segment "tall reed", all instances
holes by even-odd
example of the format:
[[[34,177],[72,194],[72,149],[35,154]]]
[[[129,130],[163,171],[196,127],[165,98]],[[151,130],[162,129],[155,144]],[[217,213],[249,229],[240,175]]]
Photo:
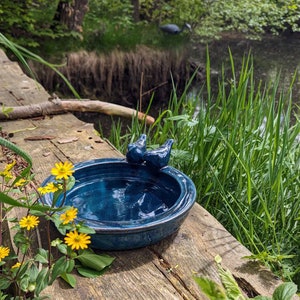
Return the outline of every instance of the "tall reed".
[[[230,53],[232,78],[225,78],[224,71],[216,92],[212,90],[210,78],[210,63],[208,55],[206,67],[207,74],[206,87],[196,95],[188,93],[191,81],[182,96],[178,99],[174,90],[168,109],[161,112],[155,123],[150,128],[134,120],[126,135],[121,136],[116,132],[111,142],[118,145],[119,149],[125,153],[127,144],[136,139],[142,133],[147,133],[150,147],[162,143],[168,138],[175,138],[171,164],[191,177],[197,188],[198,202],[217,218],[239,241],[252,251],[253,257],[261,260],[268,264],[283,277],[296,279],[300,263],[299,247],[300,241],[300,175],[300,121],[293,112],[292,93],[293,81],[286,92],[279,89],[280,77],[278,76],[276,81],[269,84],[255,83],[251,56],[245,57],[240,70],[236,70]]]

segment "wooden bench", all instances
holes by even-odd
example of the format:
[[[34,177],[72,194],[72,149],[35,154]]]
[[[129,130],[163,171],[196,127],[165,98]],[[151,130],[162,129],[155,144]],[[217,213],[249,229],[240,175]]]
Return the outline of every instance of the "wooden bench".
[[[73,289],[61,280],[57,280],[54,284],[46,289],[45,293],[55,300],[66,299],[82,299],[91,300],[106,299],[111,300],[138,299],[207,299],[193,280],[194,275],[207,277],[215,281],[220,282],[214,259],[216,255],[221,255],[223,267],[231,271],[244,291],[251,295],[263,294],[269,297],[281,282],[267,269],[255,262],[242,258],[252,254],[234,238],[220,223],[198,204],[195,204],[191,211],[178,232],[155,245],[136,250],[105,252],[116,258],[110,269],[103,276],[92,279],[77,276],[77,286]],[[33,170],[39,183],[48,177],[55,162],[68,160],[73,163],[94,158],[115,157],[122,156],[114,147],[100,138],[95,132],[92,124],[87,124],[79,120],[70,114],[34,119],[30,119],[1,122],[1,128],[11,136],[10,140],[29,153],[33,159]],[[38,84],[24,74],[18,64],[9,60],[0,48],[0,102],[7,106],[25,105],[47,101],[49,94]],[[27,140],[35,136],[48,136],[56,137],[50,140]]]

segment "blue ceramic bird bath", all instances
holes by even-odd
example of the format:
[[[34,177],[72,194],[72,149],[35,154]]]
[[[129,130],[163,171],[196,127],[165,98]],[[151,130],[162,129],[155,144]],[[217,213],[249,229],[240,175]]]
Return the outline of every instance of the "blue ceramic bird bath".
[[[67,193],[64,205],[78,207],[78,216],[77,221],[83,221],[97,232],[92,235],[92,248],[107,250],[122,250],[143,247],[155,243],[172,234],[179,228],[195,201],[196,193],[194,184],[186,175],[172,167],[167,166],[159,170],[152,169],[143,163],[139,164],[128,163],[125,159],[101,159],[91,160],[76,164],[74,175],[76,182],[75,186]],[[46,194],[42,200],[50,206],[52,202],[52,194]],[[55,180],[52,175],[44,181],[43,185]],[[58,200],[57,205],[59,206],[62,200]]]

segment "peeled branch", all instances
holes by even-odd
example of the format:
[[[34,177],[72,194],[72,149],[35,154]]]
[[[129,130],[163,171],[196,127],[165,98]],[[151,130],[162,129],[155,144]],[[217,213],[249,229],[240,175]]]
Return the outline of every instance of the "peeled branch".
[[[136,110],[126,107],[119,105],[101,101],[96,100],[84,99],[77,100],[73,99],[63,100],[56,98],[43,103],[22,106],[12,107],[9,107],[13,110],[8,112],[0,112],[0,120],[10,120],[43,116],[48,115],[59,114],[69,112],[96,112],[105,114],[110,115],[120,116],[128,118],[135,116],[140,120],[144,120],[147,124],[151,125],[155,122],[154,118]]]

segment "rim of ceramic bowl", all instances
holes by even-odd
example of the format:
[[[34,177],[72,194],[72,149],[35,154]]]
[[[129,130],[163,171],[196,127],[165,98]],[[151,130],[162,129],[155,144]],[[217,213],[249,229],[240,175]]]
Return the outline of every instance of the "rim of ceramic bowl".
[[[76,221],[84,221],[84,224],[92,228],[98,233],[104,234],[117,233],[129,233],[150,230],[155,227],[164,225],[181,217],[183,218],[194,204],[196,199],[196,192],[195,185],[189,177],[180,171],[170,166],[166,166],[156,172],[172,177],[178,183],[180,190],[180,195],[174,204],[166,211],[155,216],[144,219],[125,221],[103,221],[90,219],[77,216]],[[74,169],[75,171],[73,175],[76,179],[76,172],[92,166],[96,168],[98,165],[111,164],[120,164],[126,166],[133,166],[147,170],[147,166],[143,164],[129,164],[125,158],[101,158],[97,159],[89,160],[74,164]],[[51,206],[52,202],[53,194],[49,193],[42,196],[41,202],[47,205]],[[44,186],[50,182],[55,181],[55,176],[48,176],[41,185]]]

